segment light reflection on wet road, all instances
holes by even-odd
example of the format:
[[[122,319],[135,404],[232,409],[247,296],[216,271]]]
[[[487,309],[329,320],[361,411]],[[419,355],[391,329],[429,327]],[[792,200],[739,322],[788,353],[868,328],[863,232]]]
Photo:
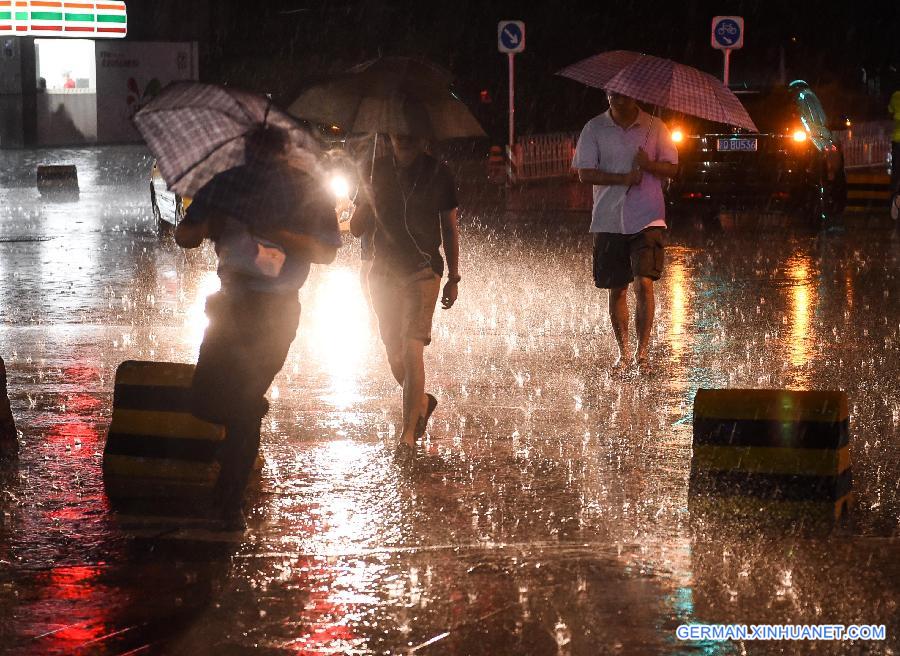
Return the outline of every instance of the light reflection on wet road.
[[[840,228],[819,234],[793,229],[716,231],[674,227],[666,275],[658,286],[657,373],[648,378],[608,376],[615,349],[602,294],[591,288],[586,220],[582,214],[486,211],[476,203],[463,208],[462,294],[454,310],[436,312],[434,345],[426,351],[429,386],[441,401],[416,465],[400,467],[391,454],[400,424],[398,396],[357,284],[358,245],[343,249],[335,266],[316,269],[304,289],[300,334],[273,388],[263,436],[264,467],[244,539],[225,543],[202,531],[134,535],[108,512],[99,472],[116,366],[125,359],[193,361],[203,333],[203,299],[216,288],[212,252],[186,253],[153,235],[144,180],[149,163],[134,147],[68,152],[80,165],[82,193],[78,203],[41,203],[32,185],[34,153],[7,153],[0,179],[0,352],[6,360],[13,409],[23,435],[19,468],[3,472],[0,542],[0,649],[15,653],[145,653],[686,654],[795,653],[784,643],[680,643],[673,632],[683,622],[887,624],[887,644],[816,644],[816,653],[896,653],[900,646],[900,454],[900,331],[900,234],[885,222],[848,217]],[[851,402],[851,444],[857,505],[850,524],[827,533],[748,525],[690,512],[687,495],[693,394],[700,386],[846,389]]]

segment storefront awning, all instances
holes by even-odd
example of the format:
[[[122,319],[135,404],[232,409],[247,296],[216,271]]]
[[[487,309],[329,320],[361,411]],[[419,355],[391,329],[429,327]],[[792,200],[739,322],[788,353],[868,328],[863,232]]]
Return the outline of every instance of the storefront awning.
[[[55,0],[0,0],[0,35],[90,38],[121,38],[127,35],[127,15],[125,2],[113,0],[94,2]]]

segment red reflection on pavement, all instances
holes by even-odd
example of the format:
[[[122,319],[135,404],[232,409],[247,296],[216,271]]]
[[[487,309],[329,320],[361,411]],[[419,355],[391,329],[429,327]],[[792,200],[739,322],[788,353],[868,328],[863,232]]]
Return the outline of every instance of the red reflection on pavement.
[[[68,505],[47,512],[47,516],[50,520],[68,522],[83,520],[89,517],[98,517],[100,513],[108,510],[108,500],[105,494],[83,495],[73,498],[71,494],[57,495],[48,499],[61,499],[68,503],[77,505]]]
[[[67,396],[65,403],[67,414],[94,414],[101,408],[102,404],[101,400],[95,396],[83,393],[75,393]]]
[[[43,604],[48,604],[54,616],[46,621],[51,629],[34,639],[41,653],[71,653],[87,643],[102,637],[109,632],[108,604],[103,603],[98,579],[102,569],[102,565],[54,567],[37,581],[46,585],[42,590]]]
[[[346,605],[337,603],[333,600],[336,595],[335,586],[338,573],[334,566],[330,566],[326,557],[318,556],[300,556],[293,565],[297,575],[294,581],[309,594],[301,616],[305,630],[304,634],[284,646],[303,656],[322,656],[335,653],[335,648],[353,645],[360,638],[347,623],[352,612]],[[311,536],[327,532],[319,514],[311,512],[318,504],[299,504],[297,515],[302,518],[297,524],[296,531],[298,535]]]
[[[74,365],[63,368],[64,380],[71,383],[97,383],[100,379],[98,368],[88,365]]]
[[[47,434],[47,440],[48,444],[71,447],[71,456],[79,458],[92,458],[99,443],[99,436],[96,424],[90,423],[78,419],[69,422],[56,424]]]
[[[56,599],[79,600],[89,599],[93,596],[94,590],[93,581],[99,574],[101,570],[100,566],[92,565],[52,568],[46,577],[48,596]]]

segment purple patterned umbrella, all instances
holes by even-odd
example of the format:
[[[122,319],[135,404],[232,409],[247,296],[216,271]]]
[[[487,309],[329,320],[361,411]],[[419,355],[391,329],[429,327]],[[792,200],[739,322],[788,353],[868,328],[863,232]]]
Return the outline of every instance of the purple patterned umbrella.
[[[757,128],[739,99],[720,80],[695,68],[666,59],[630,51],[618,50],[598,54],[564,68],[558,74],[588,85],[630,97],[640,101],[701,118],[747,129],[756,132]]]
[[[166,87],[162,93],[135,115],[134,122],[158,162],[159,170],[169,189],[183,196],[192,197],[217,174],[247,163],[245,148],[248,137],[263,128],[282,130],[289,139],[291,163],[301,171],[314,175],[317,166],[319,147],[315,139],[292,118],[272,105],[267,97],[221,86],[192,82],[177,82]]]

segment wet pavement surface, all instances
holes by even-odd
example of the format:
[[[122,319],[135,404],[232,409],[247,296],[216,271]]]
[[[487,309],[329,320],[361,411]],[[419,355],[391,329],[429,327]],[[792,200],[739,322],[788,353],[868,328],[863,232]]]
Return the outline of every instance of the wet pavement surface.
[[[829,230],[813,233],[786,220],[751,216],[719,228],[687,218],[672,225],[666,274],[658,286],[652,375],[610,376],[615,349],[604,294],[592,288],[587,214],[555,208],[553,187],[519,195],[505,211],[482,192],[463,204],[461,299],[451,311],[436,310],[434,343],[426,350],[427,387],[441,402],[414,464],[392,457],[400,422],[400,397],[377,340],[357,281],[358,245],[347,243],[333,266],[315,269],[304,290],[300,333],[270,393],[272,408],[263,426],[263,468],[243,537],[160,520],[158,525],[109,512],[100,470],[116,366],[127,359],[194,362],[204,326],[203,299],[217,286],[211,249],[187,254],[155,233],[148,202],[149,158],[137,147],[73,151],[0,152],[0,351],[6,361],[13,410],[21,433],[19,463],[3,470],[0,521],[0,652],[15,654],[867,654],[900,652],[900,233],[884,216],[850,215]],[[846,523],[828,529],[706,515],[689,505],[692,401],[698,387],[841,389],[849,395],[855,505]],[[690,623],[885,624],[885,642],[682,642],[675,627]],[[78,164],[82,191],[78,202],[42,202],[34,186],[34,164],[55,159]]]

